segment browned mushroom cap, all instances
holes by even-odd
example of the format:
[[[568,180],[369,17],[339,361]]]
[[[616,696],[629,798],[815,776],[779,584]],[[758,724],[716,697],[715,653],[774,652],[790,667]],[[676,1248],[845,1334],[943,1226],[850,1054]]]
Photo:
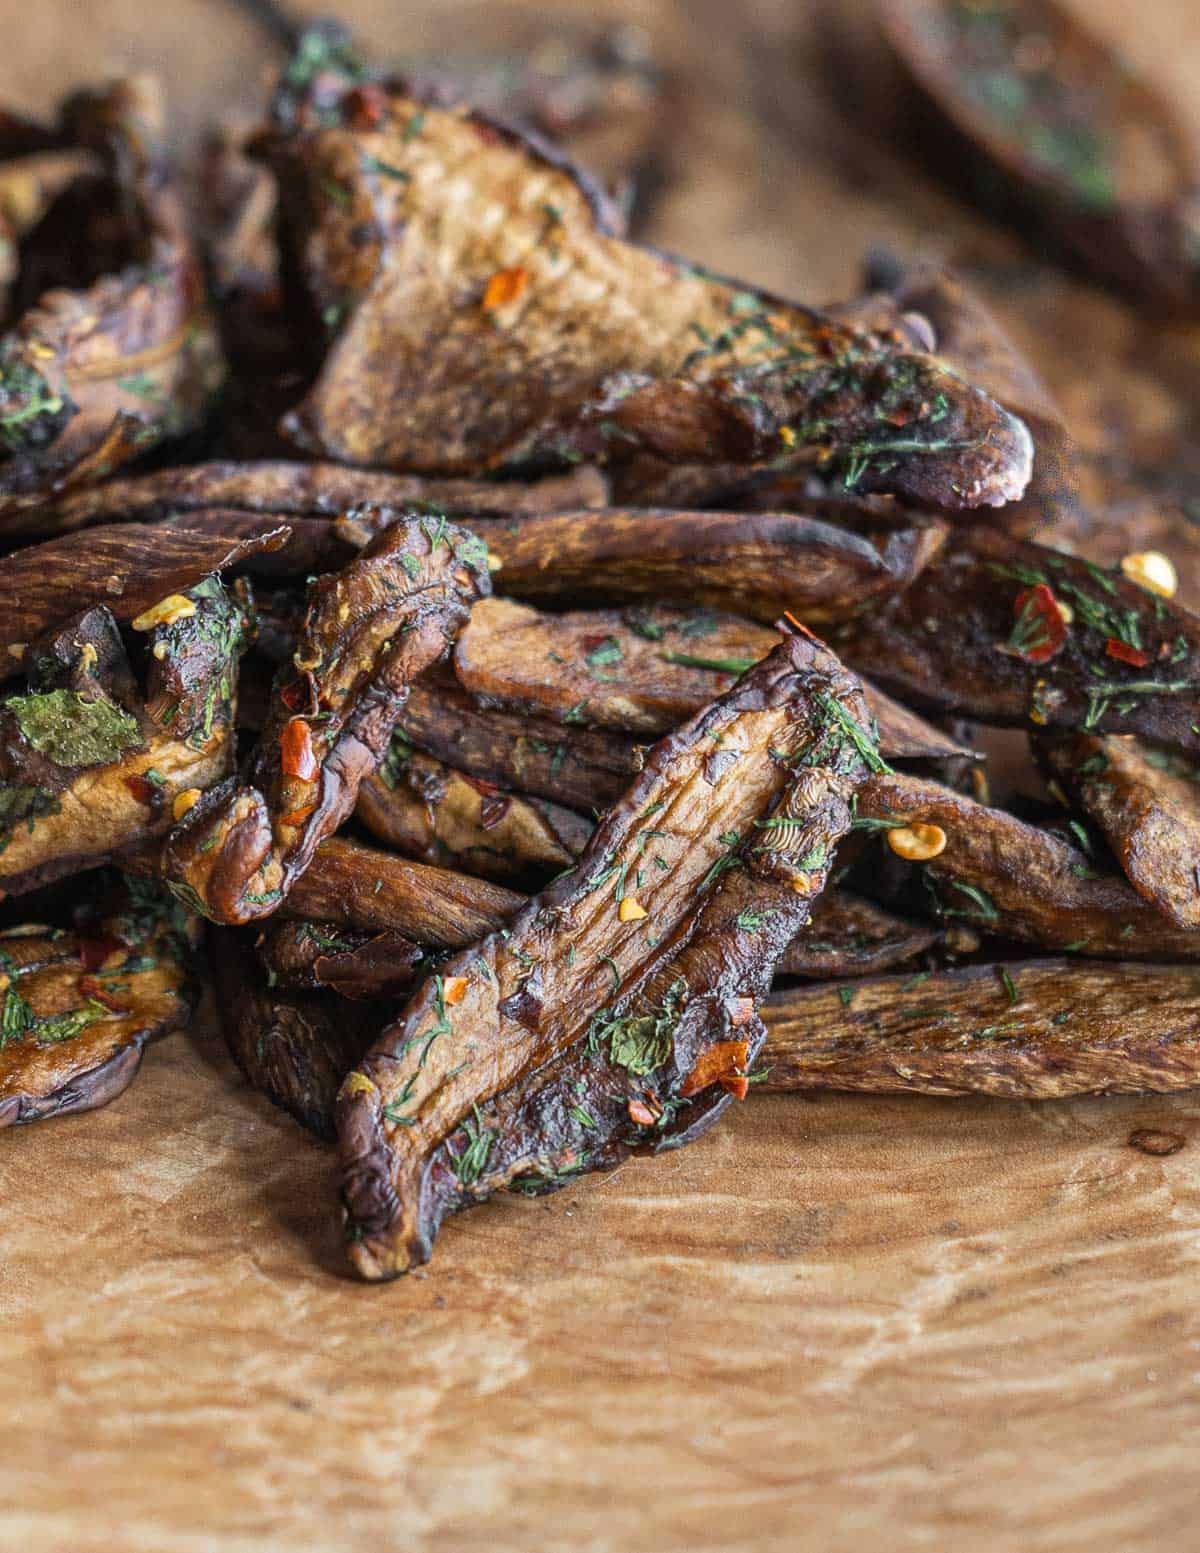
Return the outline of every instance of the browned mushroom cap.
[[[72,136],[105,164],[103,176],[78,178],[54,202],[25,244],[20,290],[28,293],[24,315],[0,342],[0,435],[9,456],[0,469],[0,513],[9,532],[36,531],[36,523],[21,516],[56,492],[102,477],[137,453],[199,424],[224,373],[220,352],[206,306],[201,259],[188,233],[180,195],[165,153],[162,102],[154,84],[139,78],[72,99],[63,116]],[[79,274],[63,257],[87,254]]]
[[[143,908],[105,921],[87,933],[18,927],[0,934],[0,1128],[101,1106],[123,1092],[136,1073],[145,1044],[186,1023],[194,1000],[184,964],[184,945],[168,913]]]
[[[877,774],[859,793],[858,819],[885,832],[885,840],[918,825],[935,827],[944,842],[919,865],[942,915],[963,920],[976,930],[1056,950],[1067,949],[1092,956],[1176,960],[1200,959],[1200,934],[1177,927],[1147,903],[1117,874],[1104,872],[1090,856],[1066,841],[1003,810],[988,807],[929,780],[894,773]]]
[[[666,733],[767,655],[779,641],[779,632],[719,611],[659,605],[635,606],[622,610],[545,614],[505,598],[481,600],[455,646],[455,678],[484,705],[558,718],[565,724],[611,729],[642,737]],[[864,682],[864,694],[877,725],[881,752],[888,759],[937,759],[970,753],[943,733]]]
[[[920,977],[898,976],[777,991],[761,1010],[768,1032],[760,1063],[764,1090],[834,1089],[950,1095],[978,1093],[1014,1099],[1050,1099],[1073,1094],[1163,1092],[1193,1088],[1200,1082],[1200,970],[1181,966],[1056,959],[964,967]]]
[[[352,813],[360,784],[383,760],[413,678],[447,652],[473,601],[489,588],[485,552],[475,537],[445,522],[416,519],[398,523],[341,572],[314,579],[293,666],[278,676],[254,763],[256,784],[230,788],[203,797],[170,838],[163,854],[164,876],[185,903],[218,921],[245,922],[272,912],[311,861],[316,847]]]
[[[163,834],[203,791],[227,777],[233,768],[235,692],[238,662],[248,643],[248,616],[243,601],[210,577],[186,592],[172,595],[139,621],[147,640],[145,681],[137,686],[111,614],[103,608],[87,611],[58,633],[40,639],[28,652],[37,672],[26,692],[0,698],[0,890],[18,894],[66,874],[97,865],[119,852]]]
[[[396,740],[379,771],[360,787],[355,814],[370,833],[407,857],[516,886],[532,887],[573,863],[591,833],[591,822],[568,808],[547,801],[515,795],[481,779],[471,777]]]
[[[390,997],[411,990],[426,959],[426,950],[397,931],[370,933],[319,922],[272,919],[258,932],[254,950],[270,987],[291,991],[332,991],[354,1000]]]
[[[353,507],[376,504],[398,511],[455,517],[486,516],[517,518],[537,513],[603,507],[607,488],[600,471],[587,466],[532,482],[435,479],[350,468],[336,464],[259,460],[201,464],[112,480],[59,498],[37,513],[41,532],[115,521],[152,521],[169,517],[188,528],[188,515],[214,513],[194,526],[236,537],[261,531],[250,522],[243,529],[217,528],[218,522],[238,523],[234,514],[262,514],[269,518],[333,518]]]
[[[1135,890],[1182,929],[1200,929],[1200,773],[1193,762],[1130,737],[1065,733],[1041,736],[1038,742],[1051,771],[1100,828]]]
[[[867,731],[867,712],[855,682],[815,639],[797,636],[786,640],[734,688],[653,749],[641,776],[598,826],[577,867],[530,902],[502,935],[492,935],[453,960],[417,993],[402,1016],[343,1085],[338,1108],[352,1259],[364,1277],[392,1277],[428,1256],[439,1217],[459,1198],[432,1199],[448,1174],[469,1189],[488,1153],[475,1111],[584,1038],[596,1019],[623,1018],[621,1004],[677,952],[711,888],[732,868],[742,867],[770,893],[778,887],[804,910],[824,885],[836,842],[850,825],[849,796],[878,758]],[[775,921],[741,925],[740,932],[775,931]],[[761,962],[773,970],[774,956],[765,945]]]
[[[938,943],[942,932],[932,924],[900,916],[848,890],[828,888],[814,905],[808,926],[791,941],[778,964],[778,974],[813,979],[868,976],[915,959]]]
[[[211,932],[210,959],[227,1046],[251,1086],[320,1137],[333,1140],[333,1099],[346,1072],[368,1047],[387,1017],[386,1003],[349,1001],[330,992],[285,991],[269,985],[267,975],[256,959],[249,933],[221,928]]]
[[[485,707],[448,675],[415,684],[397,726],[408,743],[470,775],[494,783],[498,787],[554,802],[586,813],[616,800],[643,765],[644,746],[628,735],[611,729],[566,725],[554,717]]]
[[[459,949],[505,926],[525,903],[525,896],[477,877],[416,862],[336,835],[325,841],[280,908],[281,917],[308,920],[374,932],[397,931],[425,946]]]
[[[0,615],[0,680],[21,670],[29,643],[94,606],[104,606],[120,624],[129,623],[172,595],[186,592],[210,576],[241,564],[248,556],[278,547],[287,538],[288,528],[273,523],[253,538],[241,539],[127,523],[62,537],[0,557],[0,597],[5,603]]]
[[[878,0],[889,39],[919,84],[942,112],[1013,186],[1034,199],[1040,216],[1098,273],[1157,303],[1192,305],[1196,298],[1195,200],[1200,174],[1194,146],[1169,103],[1132,74],[1120,58],[1086,29],[1075,11],[1052,0],[994,0],[982,5],[960,4],[955,0]]]
[[[378,95],[364,128],[350,72],[339,99],[334,66],[299,88],[286,80],[261,147],[280,179],[284,250],[326,346],[315,383],[285,426],[306,451],[351,462],[426,473],[469,473],[590,458],[619,459],[644,448],[673,460],[754,461],[800,445],[863,485],[950,507],[995,505],[1020,495],[1029,479],[1032,447],[1024,425],[933,359],[623,241],[604,198],[549,149],[475,114],[427,105],[396,86]]]
[[[1003,523],[1009,530],[1015,523],[1033,529],[1067,520],[1080,508],[1078,453],[1065,425],[1062,411],[1035,370],[982,299],[952,270],[931,264],[899,265],[880,255],[868,264],[868,285],[886,288],[835,312],[869,329],[902,328],[917,316],[931,327],[936,355],[1023,421],[1033,437],[1035,454],[1032,478],[1021,501],[1004,512]]]
[[[1131,581],[1122,573],[996,532],[956,530],[903,596],[882,602],[839,635],[839,650],[898,695],[920,707],[958,713],[986,723],[1063,727],[1137,734],[1195,752],[1200,743],[1200,621]]]
[[[638,600],[672,599],[729,610],[770,624],[788,611],[816,629],[852,618],[872,602],[903,591],[938,554],[948,528],[932,518],[909,524],[888,514],[868,514],[859,532],[791,512],[744,514],[603,509],[598,511],[532,516],[518,525],[491,520],[473,525],[498,566],[498,580],[509,595],[536,603],[622,604]],[[338,531],[350,537],[367,519],[358,513],[340,524]]]

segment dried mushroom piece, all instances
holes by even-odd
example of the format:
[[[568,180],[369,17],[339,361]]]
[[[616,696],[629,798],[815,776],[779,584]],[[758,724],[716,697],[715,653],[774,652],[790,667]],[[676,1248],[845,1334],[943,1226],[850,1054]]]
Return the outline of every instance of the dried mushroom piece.
[[[163,857],[164,876],[184,903],[220,922],[245,922],[273,912],[312,860],[318,845],[352,813],[360,784],[384,759],[412,680],[448,651],[472,604],[489,586],[485,553],[477,538],[443,520],[411,520],[396,524],[342,571],[314,579],[292,668],[279,674],[253,764],[251,782],[207,794],[169,838]]]
[[[552,717],[484,707],[449,676],[416,684],[397,726],[407,743],[464,772],[503,788],[586,812],[606,806],[620,797],[644,762],[644,745],[613,729],[567,726]]]
[[[931,264],[902,265],[879,253],[868,262],[867,284],[884,290],[863,300],[862,327],[881,327],[890,316],[898,324],[920,317],[932,330],[937,355],[1021,420],[1032,435],[1035,451],[1032,478],[1020,502],[1004,512],[1002,522],[1011,532],[1014,524],[1037,527],[1062,522],[1077,511],[1080,499],[1077,451],[1064,423],[1063,412],[1040,377],[981,298],[951,269]],[[872,312],[882,308],[877,324],[872,322]]]
[[[164,834],[181,814],[232,772],[238,663],[250,640],[251,615],[240,591],[230,595],[213,576],[182,593],[170,595],[133,623],[146,642],[144,680],[137,685],[116,623],[107,608],[93,608],[56,634],[34,643],[26,655],[32,668],[28,690],[0,698],[0,890],[18,894],[70,873],[95,866],[122,851]]]
[[[476,113],[435,107],[391,84],[363,86],[360,72],[331,55],[302,82],[285,76],[260,148],[280,181],[284,267],[324,346],[315,380],[285,428],[307,452],[348,462],[425,473],[467,474],[624,457],[645,449],[673,460],[755,461],[801,445],[830,467],[846,467],[861,484],[952,507],[994,505],[1019,496],[1029,479],[1032,447],[1022,424],[933,359],[624,241],[610,203],[554,150]]]
[[[1196,300],[1199,163],[1192,140],[1170,104],[1139,78],[1066,7],[1053,0],[991,0],[977,5],[958,0],[879,0],[879,9],[891,43],[924,92],[1013,189],[1034,202],[1042,227],[1051,227],[1096,272],[1156,304],[1191,307]]]
[[[207,512],[261,514],[269,518],[334,518],[351,508],[375,504],[397,511],[434,516],[520,518],[540,513],[605,506],[607,487],[599,470],[586,466],[531,482],[422,478],[319,462],[300,463],[277,460],[253,460],[239,462],[213,462],[120,478],[60,498],[38,515],[43,529],[70,529],[114,520],[151,522],[171,516],[187,527],[187,515]]]
[[[136,887],[132,903],[74,933],[30,925],[0,931],[0,1128],[101,1107],[124,1091],[135,1077],[145,1045],[188,1022],[196,991],[187,971],[187,932],[151,891]]]
[[[1001,809],[990,808],[934,782],[897,773],[878,774],[859,791],[857,824],[878,830],[896,855],[919,860],[932,905],[941,916],[961,921],[983,933],[1092,956],[1173,960],[1200,959],[1200,934],[1176,927],[1150,906],[1118,874],[1105,872],[1097,860],[1076,846]]]
[[[905,590],[937,554],[948,529],[936,519],[897,521],[889,512],[869,512],[860,532],[789,512],[746,514],[603,509],[577,513],[535,514],[517,524],[492,520],[472,525],[486,545],[507,594],[537,603],[624,604],[634,600],[674,599],[724,609],[770,624],[786,610],[814,627],[850,619],[873,602]],[[337,523],[337,533],[358,544],[393,518],[385,509],[358,509]]]
[[[25,513],[56,493],[102,477],[116,466],[199,424],[223,378],[223,361],[206,301],[202,263],[187,227],[181,196],[166,152],[162,102],[155,84],[140,77],[70,99],[63,112],[66,134],[103,163],[101,174],[83,174],[62,191],[24,241],[16,285],[20,318],[0,341],[0,435],[7,457],[0,465],[0,514],[7,532],[36,531],[36,517]]]
[[[1075,1094],[1162,1093],[1195,1087],[1200,1080],[1200,971],[1184,966],[1055,959],[972,966],[925,975],[880,977],[843,986],[820,985],[776,991],[761,1010],[768,1032],[760,1065],[768,1091],[829,1089],[941,1095],[983,1094],[1012,1099],[1051,1099]]]
[[[397,931],[425,946],[458,949],[504,927],[525,902],[525,897],[490,881],[413,861],[335,835],[324,842],[280,908],[281,917],[308,920],[374,932]]]
[[[370,833],[399,852],[417,860],[514,885],[529,887],[573,864],[591,832],[591,822],[563,806],[506,792],[493,784],[468,775],[415,750],[399,734],[378,772],[360,786],[355,815]]]
[[[343,1076],[371,1042],[386,1019],[385,1004],[347,1001],[328,992],[282,991],[269,985],[267,975],[256,961],[248,934],[221,928],[211,933],[210,958],[227,1047],[249,1084],[319,1137],[334,1140],[332,1102]]]
[[[624,1017],[624,1008],[678,952],[709,910],[724,931],[722,876],[740,868],[774,900],[780,895],[801,913],[823,887],[835,844],[850,824],[850,797],[870,767],[880,767],[858,685],[813,637],[788,638],[734,688],[649,752],[645,769],[620,802],[602,818],[577,867],[530,902],[509,926],[444,964],[341,1087],[338,1114],[351,1257],[363,1277],[393,1277],[427,1257],[443,1213],[472,1201],[494,1141],[478,1121],[478,1111],[583,1040]],[[662,1057],[638,1063],[644,1076],[669,1058],[677,1024],[706,1047],[731,1011],[707,1010],[705,980],[698,969],[693,1009],[686,984],[661,1021]],[[732,932],[764,934],[745,973],[768,975],[789,934],[777,936],[774,922],[732,928]],[[721,997],[732,990],[717,971]],[[731,972],[746,962],[730,957]]]
[[[997,532],[956,531],[903,596],[882,602],[841,633],[838,650],[896,694],[918,706],[968,716],[985,723],[1047,726],[1141,735],[1190,751],[1200,750],[1200,629],[1196,618],[1118,572]]]
[[[545,614],[502,597],[480,601],[455,646],[455,678],[484,706],[558,717],[565,724],[607,728],[638,736],[663,734],[691,715],[777,646],[779,631],[710,608],[691,609],[659,604],[639,605],[620,610]],[[939,759],[970,754],[947,736],[864,681],[863,692],[877,727],[881,753],[888,759]]]
[[[1051,772],[1100,828],[1134,889],[1182,929],[1200,928],[1200,772],[1194,762],[1130,737],[1073,733],[1040,735],[1038,745]]]
[[[777,974],[814,979],[867,976],[913,960],[933,948],[941,938],[941,931],[930,923],[899,916],[846,889],[827,889],[814,905],[809,923],[792,941],[777,964]]]
[[[258,961],[265,971],[269,988],[302,991],[331,991],[353,1000],[392,997],[409,991],[425,968],[426,950],[398,932],[369,933],[314,921],[285,921],[273,919],[259,932],[255,945]]]
[[[0,615],[0,680],[22,670],[30,643],[91,608],[102,605],[119,623],[128,624],[167,598],[187,592],[208,577],[244,564],[248,557],[278,548],[288,538],[288,528],[273,523],[253,538],[239,539],[133,523],[97,528],[85,534],[65,536],[0,557],[0,597],[5,603]]]

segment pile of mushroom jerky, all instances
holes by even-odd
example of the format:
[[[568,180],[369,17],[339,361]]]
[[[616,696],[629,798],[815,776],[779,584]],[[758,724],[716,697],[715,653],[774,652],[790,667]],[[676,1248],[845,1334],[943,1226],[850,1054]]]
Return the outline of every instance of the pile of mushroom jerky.
[[[145,1044],[182,1027],[211,979],[231,1052],[251,1085],[339,1150],[347,1251],[362,1277],[390,1278],[427,1259],[442,1219],[501,1190],[531,1195],[693,1139],[756,1087],[1041,1096],[1186,1087],[1200,1072],[1200,632],[1187,557],[1147,547],[1080,492],[1080,461],[1054,402],[976,295],[948,269],[878,261],[855,300],[820,312],[631,241],[611,181],[657,131],[655,72],[615,50],[575,61],[584,89],[558,93],[554,129],[605,150],[603,183],[532,127],[547,87],[509,81],[523,123],[469,101],[442,73],[402,81],[368,65],[335,26],[303,34],[259,126],[212,138],[193,215],[167,153],[159,96],[140,80],[75,95],[51,125],[0,122],[3,331],[0,348],[0,1125],[102,1105],[132,1082]],[[928,101],[1088,261],[1154,306],[1187,302],[1200,248],[1184,196],[1194,186],[1165,109],[1049,4],[892,0],[880,7],[895,52]],[[1137,205],[1122,155],[1160,155],[1160,206]],[[995,87],[1010,60],[1021,60],[1021,101]]]

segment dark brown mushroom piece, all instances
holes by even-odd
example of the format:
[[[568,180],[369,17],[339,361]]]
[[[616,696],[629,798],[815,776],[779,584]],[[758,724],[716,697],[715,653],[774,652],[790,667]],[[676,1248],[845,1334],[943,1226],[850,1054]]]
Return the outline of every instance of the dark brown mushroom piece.
[[[760,1035],[753,1021],[754,998],[766,989],[775,962],[824,885],[837,842],[851,824],[850,797],[871,767],[880,767],[858,685],[814,638],[789,637],[735,687],[650,751],[644,770],[619,803],[601,820],[577,867],[526,905],[509,926],[449,961],[422,988],[342,1087],[337,1108],[351,1259],[365,1278],[393,1277],[427,1258],[443,1215],[534,1172],[561,1171],[569,1147],[573,1169],[587,1164],[588,1145],[567,1143],[567,1132],[596,1129],[600,1152],[621,1153],[632,1116],[623,1096],[616,1117],[596,1117],[610,1060],[647,1087],[647,1076],[669,1063],[669,1085],[657,1115],[724,1078],[740,1080]],[[561,1087],[541,1069],[557,1061],[583,1061],[599,1085],[584,1085],[582,1116],[569,1121],[555,1098],[553,1127],[539,1120],[539,1095]],[[495,1133],[482,1118],[484,1108],[521,1109],[528,1099],[533,1125]],[[655,1012],[640,1011],[641,994],[655,1000]]]
[[[938,916],[965,924],[977,932],[1096,957],[1162,960],[1200,960],[1200,934],[1176,926],[1132,889],[1125,879],[1062,837],[998,808],[991,808],[930,780],[892,772],[875,775],[858,793],[857,824],[877,829],[897,859],[926,851],[927,859],[910,863],[927,891],[927,902]],[[913,827],[933,827],[933,837],[927,835]]]
[[[475,474],[624,458],[644,449],[672,460],[758,461],[799,445],[861,485],[948,507],[995,505],[1020,496],[1030,478],[1031,443],[1024,425],[933,358],[625,241],[611,202],[556,151],[481,114],[424,103],[396,83],[364,82],[362,71],[331,47],[323,69],[283,80],[258,148],[279,179],[284,273],[292,277],[295,315],[311,318],[319,347],[315,381],[284,427],[307,454],[426,474]]]
[[[525,896],[487,880],[417,862],[336,835],[325,841],[280,908],[280,916],[378,933],[394,930],[424,946],[459,949],[504,927],[525,903]]]
[[[181,593],[170,594],[133,621],[133,635],[145,638],[144,667],[136,676],[111,611],[99,606],[31,644],[25,655],[30,667],[27,689],[0,697],[0,890],[20,894],[63,875],[98,866],[120,852],[158,838],[209,789],[221,783],[233,771],[235,703],[239,659],[249,643],[253,611],[243,584],[230,593],[212,576]]]
[[[1038,231],[1053,231],[1092,271],[1158,306],[1191,308],[1196,301],[1199,164],[1193,142],[1171,104],[1131,71],[1118,55],[1089,31],[1075,10],[1051,0],[989,0],[983,5],[952,0],[879,0],[878,8],[890,42],[920,88],[1006,189],[1029,207]]]
[[[1200,929],[1200,771],[1195,762],[1129,736],[1059,733],[1039,736],[1038,747],[1053,775],[1099,827],[1135,891],[1182,929]]]
[[[862,301],[864,327],[882,327],[891,316],[897,325],[919,319],[931,328],[937,355],[1025,423],[1033,439],[1035,453],[1032,478],[1021,500],[1005,509],[1001,521],[1008,532],[1033,533],[1069,519],[1080,506],[1078,452],[1064,422],[1063,413],[1036,371],[980,296],[955,271],[929,263],[906,266],[878,253],[868,261],[867,285],[879,289]]]
[[[0,515],[6,533],[40,532],[36,509],[54,495],[100,479],[125,462],[200,425],[224,376],[224,365],[207,301],[201,257],[190,233],[179,187],[166,148],[163,103],[154,83],[139,77],[71,98],[63,109],[61,139],[91,153],[99,167],[83,171],[54,198],[22,243],[13,307],[17,319],[0,342],[0,438],[7,456],[0,466]]]
[[[501,708],[485,708],[449,675],[428,678],[414,686],[397,726],[407,743],[459,770],[505,789],[588,813],[611,804],[622,794],[644,762],[645,745],[616,730],[564,724],[553,715],[537,716]]]
[[[1194,753],[1200,746],[1200,621],[1116,570],[979,528],[954,532],[904,595],[882,602],[837,636],[839,651],[897,695],[923,709],[969,717],[984,723],[1059,727],[1139,735]]]
[[[288,538],[288,527],[270,523],[256,537],[240,539],[139,524],[100,527],[85,534],[63,536],[0,557],[0,596],[5,601],[0,617],[0,680],[21,671],[28,657],[29,644],[93,607],[102,607],[122,626],[151,610],[165,598],[187,592],[210,576],[241,566],[250,556],[280,547]]]
[[[808,925],[792,940],[777,965],[777,975],[819,980],[868,976],[915,960],[938,944],[943,934],[936,925],[896,914],[845,888],[828,888],[814,904]]]
[[[1200,1085],[1200,971],[1179,965],[1052,959],[969,966],[918,977],[893,976],[776,991],[761,1010],[768,1032],[759,1066],[765,1091],[839,1090],[940,1095],[984,1094],[1009,1099],[1051,1099],[1080,1094],[1167,1093]]]
[[[1022,499],[1004,509],[1004,528],[1024,532],[1075,514],[1079,506],[1077,455],[1059,408],[1036,373],[982,299],[953,271],[930,264],[904,265],[885,253],[874,253],[867,262],[868,294],[826,310],[840,321],[895,342],[898,347],[935,350],[941,360],[1025,423],[1036,448],[1032,477]],[[771,511],[801,511],[817,517],[832,495],[829,487],[814,477],[811,457],[785,454],[751,470],[736,464],[676,465],[642,454],[613,472],[614,500],[646,506]],[[834,486],[841,500],[855,488],[852,480]]]
[[[269,985],[267,973],[257,961],[250,934],[233,929],[215,929],[210,935],[210,960],[227,1047],[249,1084],[319,1137],[333,1141],[333,1101],[343,1077],[370,1044],[389,1015],[387,1002],[349,1001],[330,992],[283,990]]]
[[[506,792],[491,783],[459,771],[413,748],[399,735],[377,773],[361,785],[355,812],[357,820],[375,837],[409,858],[519,887],[532,888],[575,862],[592,830],[591,821],[559,804]]]
[[[775,648],[780,632],[720,611],[655,604],[632,606],[622,610],[546,614],[504,598],[481,600],[455,646],[455,678],[485,706],[558,718],[566,724],[611,729],[633,736],[659,736],[690,716]],[[939,730],[864,682],[863,691],[877,726],[881,753],[889,759],[947,759],[971,754]]]
[[[0,1128],[97,1108],[119,1096],[134,1079],[146,1045],[187,1023],[197,992],[188,969],[189,933],[166,899],[135,882],[129,899],[110,907],[78,930],[50,929],[41,924],[0,930]]]
[[[426,968],[427,951],[399,932],[372,933],[311,921],[287,921],[276,918],[268,922],[259,932],[255,941],[256,958],[266,973],[269,987],[292,991],[333,991],[346,998],[357,1000],[395,996],[409,991]]]
[[[221,517],[229,523],[254,513],[273,519],[334,518],[354,507],[375,504],[400,512],[457,518],[486,517],[517,519],[540,513],[603,507],[608,491],[602,473],[588,465],[530,482],[423,478],[319,462],[299,463],[276,459],[205,463],[115,479],[56,499],[38,518],[44,529],[69,529],[113,521],[153,522],[170,517],[186,528],[189,514],[210,514],[198,526],[209,532]],[[244,533],[259,533],[259,526],[246,522]]]
[[[517,599],[550,604],[625,604],[635,600],[674,600],[724,609],[770,624],[787,611],[815,628],[852,618],[872,602],[905,590],[937,554],[948,528],[930,517],[910,523],[883,509],[860,514],[862,532],[793,513],[742,514],[603,509],[584,512],[534,515],[517,524],[493,520],[471,525],[487,546],[505,592]],[[337,523],[337,533],[359,544],[395,518],[387,509],[358,509]]]
[[[474,600],[489,588],[485,551],[472,535],[442,520],[402,521],[342,570],[313,580],[293,666],[279,672],[248,782],[207,793],[170,836],[163,852],[163,875],[184,903],[215,920],[236,925],[274,911],[312,860],[317,847],[353,812],[360,784],[384,759],[412,680],[448,651]]]

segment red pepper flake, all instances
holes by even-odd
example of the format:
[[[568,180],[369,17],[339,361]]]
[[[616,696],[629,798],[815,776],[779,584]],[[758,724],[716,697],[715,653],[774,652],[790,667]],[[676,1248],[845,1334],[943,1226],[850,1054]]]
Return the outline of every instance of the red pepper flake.
[[[293,718],[284,727],[281,739],[281,763],[284,774],[288,777],[310,782],[316,779],[319,768],[312,745],[311,731],[308,723],[302,718]]]
[[[135,774],[124,777],[124,784],[136,801],[144,805],[149,806],[153,804],[158,789],[143,776]]]
[[[78,987],[81,994],[100,1003],[112,1013],[125,1013],[129,1011],[127,1007],[91,975],[85,975],[78,981]]]
[[[382,87],[374,83],[364,83],[352,89],[343,100],[343,112],[351,127],[358,130],[368,130],[378,127],[388,112],[389,103],[387,94]]]
[[[1019,593],[1014,602],[1014,626],[1003,651],[1031,662],[1046,662],[1056,656],[1066,642],[1068,623],[1059,603],[1048,584],[1040,583]]]
[[[295,712],[311,700],[308,684],[304,679],[298,679],[280,689],[280,699],[289,710]]]
[[[715,1083],[721,1083],[724,1087],[731,1088],[725,1080],[746,1082],[743,1071],[748,1060],[748,1042],[743,1040],[718,1042],[701,1054],[679,1089],[680,1098],[685,1098]]]
[[[527,289],[530,279],[528,270],[521,266],[514,266],[495,272],[487,282],[482,301],[482,307],[485,312],[496,311],[517,302]]]
[[[631,1099],[628,1103],[628,1113],[631,1121],[640,1126],[647,1127],[654,1125],[657,1119],[651,1108],[640,1099]]]
[[[740,996],[731,999],[728,1006],[730,1025],[734,1028],[739,1028],[747,1023],[753,1017],[755,1010],[754,1000],[749,997]]]
[[[777,622],[776,627],[783,635],[798,634],[810,640],[824,645],[819,637],[818,637],[789,611],[785,611],[782,618],[793,629],[789,632]]]
[[[113,969],[123,963],[128,954],[128,946],[115,937],[106,936],[97,938],[85,937],[80,939],[78,949],[79,958],[84,971],[91,972],[100,969]]]
[[[1107,656],[1116,660],[1138,668],[1145,668],[1150,663],[1150,656],[1146,652],[1118,639],[1110,637],[1106,642],[1105,651]]]
[[[315,812],[317,805],[313,803],[288,812],[280,817],[280,823],[292,826],[298,826],[304,823]]]

